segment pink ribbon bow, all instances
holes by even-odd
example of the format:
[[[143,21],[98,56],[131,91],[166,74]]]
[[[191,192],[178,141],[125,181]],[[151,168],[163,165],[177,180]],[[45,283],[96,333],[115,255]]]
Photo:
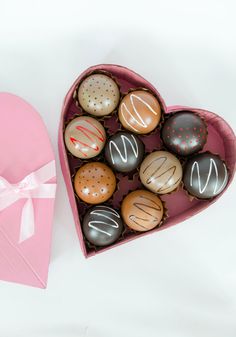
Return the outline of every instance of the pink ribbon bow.
[[[0,212],[14,203],[20,199],[27,199],[23,207],[21,217],[21,222],[19,240],[19,244],[34,235],[35,231],[35,227],[34,210],[32,199],[35,198],[54,198],[56,190],[56,183],[45,183],[55,177],[56,175],[55,161],[53,160],[39,169],[31,173],[18,183],[14,184],[9,183],[6,179],[0,176]]]

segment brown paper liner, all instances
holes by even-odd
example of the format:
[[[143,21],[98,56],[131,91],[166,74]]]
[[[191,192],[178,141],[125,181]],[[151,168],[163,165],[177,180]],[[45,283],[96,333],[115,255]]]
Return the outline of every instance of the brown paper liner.
[[[125,95],[135,90],[144,90],[149,92],[156,97],[161,107],[161,119],[157,127],[151,132],[147,134],[136,134],[144,144],[145,148],[145,153],[144,157],[151,152],[164,149],[162,143],[160,136],[160,129],[165,120],[164,109],[156,94],[148,89],[141,87],[131,88],[126,92],[120,92],[120,100],[118,106],[111,114],[104,116],[94,116],[84,111],[81,107],[77,99],[78,93],[78,89],[82,81],[87,77],[93,74],[104,74],[112,78],[116,83],[120,90],[120,86],[117,82],[116,78],[106,71],[92,71],[82,78],[75,90],[73,96],[73,103],[68,114],[65,118],[63,133],[70,121],[79,116],[89,116],[94,118],[100,122],[105,128],[107,139],[118,132],[130,132],[123,127],[118,118],[118,109],[121,101]],[[115,208],[120,214],[120,206],[122,201],[127,194],[137,189],[146,189],[142,184],[139,177],[139,167],[135,170],[127,173],[120,173],[113,170],[115,174],[117,182],[116,189],[112,197],[102,204]],[[67,150],[72,183],[74,187],[74,178],[77,171],[81,166],[89,162],[93,162],[97,161],[102,162],[109,166],[104,157],[104,148],[98,156],[88,159],[81,159],[74,156]],[[82,225],[84,215],[88,210],[88,209],[94,206],[86,203],[79,198],[74,190],[75,197],[79,216]],[[143,232],[134,231],[124,224],[124,229],[119,239],[110,246],[125,239],[131,235],[139,235]],[[168,216],[166,204],[161,198],[161,195],[156,194],[160,197],[163,204],[164,211],[162,220],[159,225],[148,232],[154,231],[163,225]],[[84,237],[84,239],[88,252],[97,251],[104,249],[104,247],[98,247],[92,244]],[[179,186],[174,191],[167,193],[170,194],[178,190]]]
[[[205,141],[201,149],[193,154],[191,155],[186,156],[182,156],[173,152],[165,146],[164,142],[162,138],[162,128],[164,124],[163,122],[161,129],[160,127],[160,136],[163,146],[164,151],[170,152],[171,153],[177,157],[180,161],[180,162],[184,164],[190,157],[191,156],[196,154],[202,151],[204,147],[207,142],[208,132],[208,126],[204,118],[201,116],[196,112],[192,112],[190,108],[189,112],[197,115],[203,122],[206,128],[206,134]],[[166,121],[176,114],[177,114],[183,111],[184,112],[188,112],[188,110],[181,110],[181,109],[178,111],[172,112],[166,115],[164,119],[164,123]]]
[[[214,199],[218,197],[223,193],[228,183],[227,183],[225,187],[220,193],[220,194],[210,198],[199,198],[191,194],[186,188],[182,180],[182,187],[184,191],[188,197],[190,201],[197,200],[202,201],[206,201],[210,202]],[[208,151],[201,152],[201,151],[189,156],[188,155],[188,159],[187,157],[183,166],[183,172],[184,174],[185,165],[186,165],[188,160],[192,159],[195,155],[207,153],[217,156],[225,165],[227,170],[228,175],[228,177],[230,172],[225,161],[221,159],[220,155],[219,154]]]

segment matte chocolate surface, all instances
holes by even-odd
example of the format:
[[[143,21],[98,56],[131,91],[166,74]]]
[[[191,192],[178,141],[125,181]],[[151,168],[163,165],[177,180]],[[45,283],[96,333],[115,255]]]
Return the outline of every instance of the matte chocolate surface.
[[[163,217],[163,207],[162,202],[158,196],[148,191],[144,190],[137,190],[128,194],[124,199],[121,206],[121,212],[123,219],[127,226],[134,230],[139,231],[147,231],[152,229],[156,227],[161,221]]]
[[[111,167],[116,170],[120,172],[129,172],[137,168],[140,164],[142,160],[144,152],[144,145],[140,139],[136,135],[126,132],[119,132],[110,138],[107,142],[105,149],[105,157]]]
[[[146,134],[154,130],[158,124],[160,120],[161,116],[161,110],[160,105],[156,97],[147,91],[143,90],[137,90],[131,92],[124,97],[121,102],[119,108],[119,119],[124,128],[132,132],[140,134]]]
[[[117,85],[113,79],[108,76],[101,74],[94,74],[89,76],[84,80],[82,82],[79,87],[78,94],[78,99],[81,106],[85,111],[93,115],[98,116],[104,116],[109,114],[115,110],[119,102],[120,94],[119,89]]]
[[[184,177],[183,179],[185,187],[190,194],[198,198],[202,199],[206,199],[214,197],[221,193],[225,187],[227,183],[228,179],[228,172],[225,164],[219,157],[208,152],[196,155],[188,161],[185,167],[184,172]]]
[[[172,154],[166,151],[155,151],[148,155],[144,160],[141,165],[140,170],[140,178],[144,186],[153,192],[160,194],[164,194],[169,193],[176,189],[180,183],[182,178],[182,167],[178,159]]]
[[[122,232],[123,228],[123,223],[120,214],[114,209],[104,205],[98,205],[89,209],[83,219],[83,232],[88,241],[93,244],[97,246],[104,246],[109,245],[116,241],[120,236]]]
[[[201,150],[206,142],[207,138],[207,128],[203,120],[196,114],[192,112],[184,111],[186,112],[177,112],[165,122],[162,128],[162,138],[165,146],[171,151],[177,154],[182,156],[186,156],[197,152]]]

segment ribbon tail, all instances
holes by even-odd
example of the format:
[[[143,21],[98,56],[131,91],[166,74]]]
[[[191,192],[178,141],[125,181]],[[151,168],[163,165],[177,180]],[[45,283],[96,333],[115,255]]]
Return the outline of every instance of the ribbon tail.
[[[29,197],[24,206],[22,211],[21,218],[20,235],[19,239],[19,243],[21,243],[27,239],[34,235],[35,227],[34,211],[32,199]]]

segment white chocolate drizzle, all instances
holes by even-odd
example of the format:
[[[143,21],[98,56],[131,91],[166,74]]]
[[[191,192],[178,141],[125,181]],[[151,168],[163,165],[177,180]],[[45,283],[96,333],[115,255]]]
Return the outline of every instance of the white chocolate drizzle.
[[[224,172],[224,178],[223,182],[219,187],[219,175],[217,166],[214,160],[215,159],[210,158],[210,162],[209,169],[205,185],[202,186],[200,172],[199,163],[196,161],[195,160],[191,168],[190,183],[191,188],[193,185],[193,175],[196,169],[197,174],[198,184],[198,189],[200,194],[203,194],[205,191],[209,183],[211,176],[212,171],[214,167],[214,169],[216,177],[215,184],[213,192],[213,195],[219,194],[220,190],[221,191],[225,184],[227,177],[227,171],[226,166],[223,162]]]
[[[144,100],[140,97],[134,94],[131,94],[130,97],[131,104],[134,111],[134,114],[132,114],[125,103],[123,101],[121,104],[121,113],[126,123],[134,130],[138,132],[140,130],[138,130],[132,125],[128,122],[127,118],[125,118],[124,113],[124,109],[130,117],[135,120],[136,123],[143,128],[147,128],[147,126],[148,126],[140,115],[136,108],[134,100],[135,99],[139,100],[142,104],[143,104],[155,115],[157,115],[157,112],[152,108],[150,104],[149,104]]]
[[[129,143],[131,147],[135,157],[138,158],[139,153],[138,150],[138,145],[136,140],[134,136],[132,134],[131,136],[133,140],[133,143],[127,136],[123,135],[121,135],[122,143],[123,145],[124,155],[122,155],[121,151],[115,141],[111,140],[109,143],[109,149],[113,165],[115,162],[113,154],[115,149],[118,152],[121,159],[124,163],[127,163],[128,160],[127,145]]]
[[[98,209],[98,207],[89,214],[94,215],[96,215],[102,218],[102,220],[95,220],[89,221],[88,226],[89,227],[94,229],[101,233],[102,233],[108,236],[111,236],[111,233],[108,232],[100,228],[99,229],[99,224],[101,224],[110,227],[117,228],[118,230],[119,226],[119,225],[117,221],[111,217],[113,216],[117,218],[120,219],[120,215],[113,209],[109,207],[105,206],[100,206],[102,207]],[[111,213],[112,216],[109,216]]]

